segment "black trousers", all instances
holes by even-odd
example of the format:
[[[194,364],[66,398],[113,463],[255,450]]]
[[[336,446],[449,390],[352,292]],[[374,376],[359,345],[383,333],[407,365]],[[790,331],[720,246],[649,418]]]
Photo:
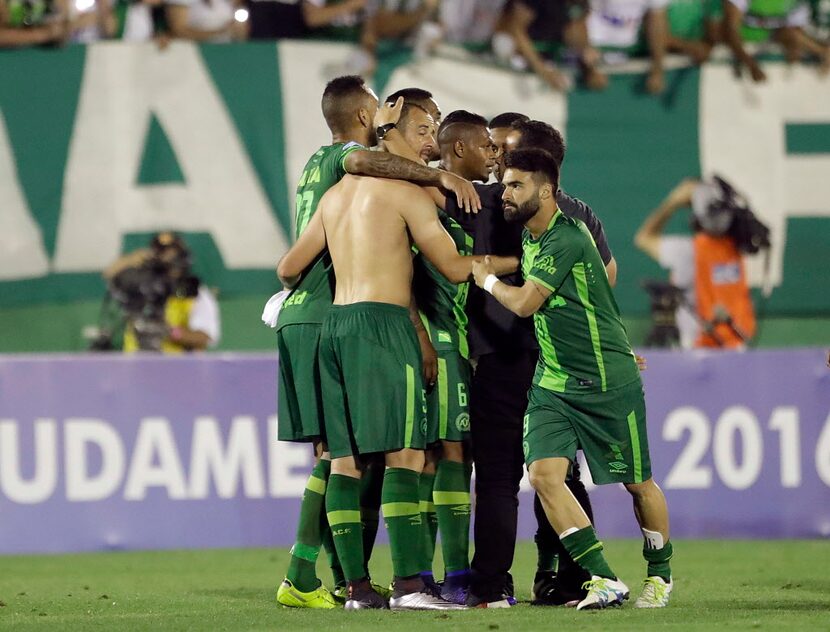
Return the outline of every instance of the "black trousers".
[[[519,350],[480,356],[472,382],[470,403],[472,451],[476,475],[476,509],[474,525],[475,553],[472,562],[472,593],[488,601],[499,600],[509,580],[508,574],[513,562],[516,539],[518,512],[518,492],[524,469],[523,438],[523,419],[527,405],[527,393],[531,385],[538,355],[536,350]],[[560,572],[566,571],[569,565],[578,568],[563,549],[556,534],[542,512],[536,511],[539,527],[535,540],[554,547],[560,554]],[[587,493],[576,475],[570,486],[590,517],[592,513]],[[583,578],[578,572],[574,582]]]

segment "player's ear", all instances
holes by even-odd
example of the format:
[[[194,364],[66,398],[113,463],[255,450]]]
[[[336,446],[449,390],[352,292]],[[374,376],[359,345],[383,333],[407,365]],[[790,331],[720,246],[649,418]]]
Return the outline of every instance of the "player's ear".
[[[546,182],[540,187],[539,192],[539,196],[541,200],[546,200],[550,198],[552,194],[552,185]]]
[[[462,159],[464,153],[464,143],[460,140],[456,140],[453,147],[455,155]]]
[[[366,108],[360,108],[358,111],[358,117],[360,122],[362,126],[368,128],[372,126],[372,121],[368,111]]]

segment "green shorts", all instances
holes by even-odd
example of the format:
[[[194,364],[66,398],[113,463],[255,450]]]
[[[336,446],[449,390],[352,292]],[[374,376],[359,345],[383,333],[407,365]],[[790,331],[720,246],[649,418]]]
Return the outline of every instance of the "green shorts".
[[[469,435],[470,423],[468,396],[471,377],[471,368],[468,360],[455,351],[438,351],[438,378],[434,387],[427,395],[427,418],[428,424],[427,443],[432,444],[439,440],[461,442]]]
[[[318,351],[321,329],[320,324],[292,324],[280,328],[277,333],[277,340],[279,356],[278,399],[278,437],[279,441],[309,442],[319,438],[324,439],[322,395],[318,357]]]
[[[583,450],[594,484],[638,483],[651,478],[651,472],[646,425],[645,401],[641,381],[603,393],[571,394],[556,393],[534,384],[530,389],[528,406],[524,421],[523,448],[527,465],[544,458],[562,457],[575,461],[577,447]]]
[[[362,302],[344,306],[333,305],[323,323],[320,345],[320,368],[326,436],[332,458],[398,450],[405,448],[425,449],[427,428],[425,395],[422,376],[422,360],[419,343],[406,308],[384,303]]]

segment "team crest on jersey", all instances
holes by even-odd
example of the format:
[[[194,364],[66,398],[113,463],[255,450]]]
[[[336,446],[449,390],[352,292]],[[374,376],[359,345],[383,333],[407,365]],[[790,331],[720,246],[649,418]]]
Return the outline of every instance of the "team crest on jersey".
[[[459,432],[465,432],[469,431],[470,427],[470,418],[468,413],[464,412],[458,415],[455,421],[455,426]]]

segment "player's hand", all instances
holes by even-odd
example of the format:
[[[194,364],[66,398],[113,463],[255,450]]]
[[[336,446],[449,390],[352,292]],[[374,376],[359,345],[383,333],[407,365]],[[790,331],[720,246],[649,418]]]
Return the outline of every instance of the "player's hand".
[[[397,124],[400,118],[404,101],[403,97],[399,97],[395,103],[393,104],[384,103],[377,111],[374,120],[375,127],[381,127],[388,124]]]
[[[472,271],[475,282],[478,287],[483,288],[487,276],[495,273],[493,265],[490,256],[486,255],[483,260],[474,260],[472,264]]]
[[[434,386],[438,376],[438,362],[437,353],[429,338],[425,329],[418,329],[418,337],[423,360],[423,377],[427,390],[431,390]]]
[[[635,360],[638,368],[641,372],[647,370],[647,362],[645,357],[635,354]]]
[[[439,182],[441,187],[455,194],[458,206],[468,213],[477,213],[481,208],[481,202],[479,196],[472,183],[456,175],[446,171],[442,171],[439,177]]]

